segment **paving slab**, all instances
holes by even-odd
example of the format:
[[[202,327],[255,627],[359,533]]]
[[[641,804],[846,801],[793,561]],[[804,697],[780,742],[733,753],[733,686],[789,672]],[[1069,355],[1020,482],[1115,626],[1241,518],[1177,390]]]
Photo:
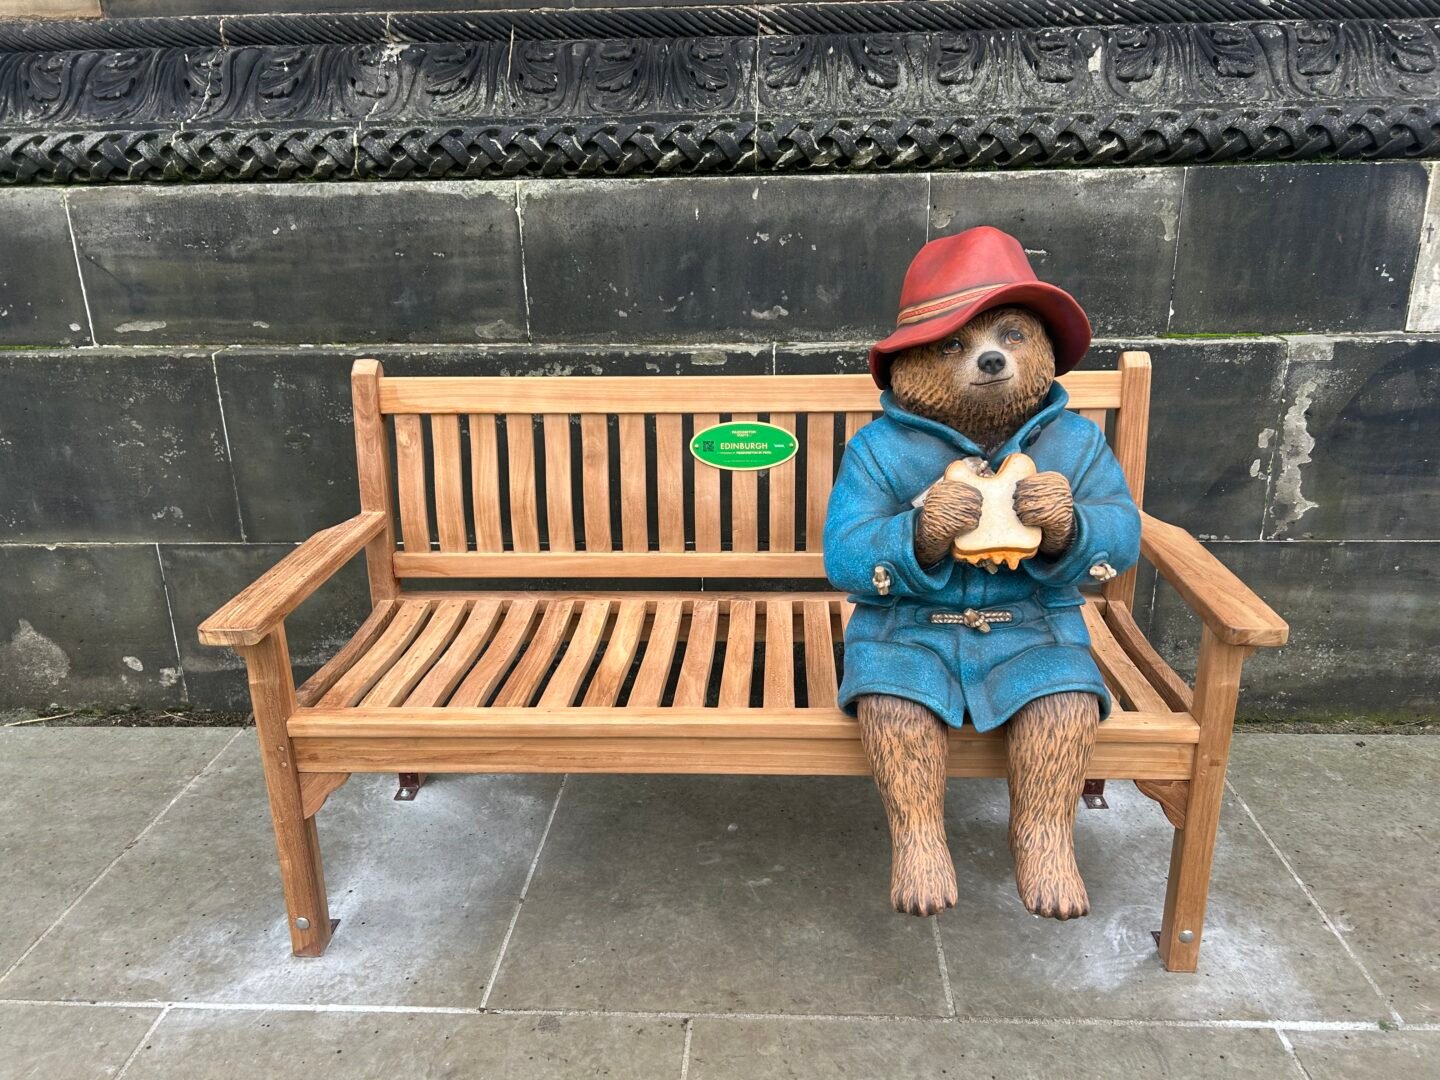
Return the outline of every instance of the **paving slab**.
[[[952,782],[947,803],[949,835],[959,878],[961,904],[939,919],[957,1011],[964,1017],[1381,1020],[1389,1013],[1268,845],[1231,798],[1223,807],[1210,901],[1198,974],[1168,973],[1162,968],[1151,932],[1160,928],[1173,831],[1158,807],[1127,782],[1111,781],[1105,791],[1110,810],[1080,810],[1076,837],[1077,855],[1092,903],[1089,917],[1064,923],[1028,916],[1015,894],[1013,864],[1006,845],[1007,799],[1003,780]]]
[[[23,728],[0,730],[0,895],[5,915],[0,921],[0,972],[6,971],[214,756],[235,733],[226,729],[151,730],[49,729]],[[9,984],[0,981],[0,997],[8,996]]]
[[[296,959],[291,954],[273,841],[253,732],[244,734],[217,761],[215,769],[194,786],[4,983],[0,990],[9,998],[380,1004],[478,1007],[558,788],[559,777],[441,777],[430,780],[414,803],[394,802],[394,775],[358,775],[332,797],[317,817],[332,915],[343,922],[324,958]]]
[[[1270,1030],[1224,1030],[1153,1026],[1129,1026],[783,1019],[702,1019],[695,1021],[688,1080],[830,1080],[835,1077],[907,1080],[916,1077],[982,1077],[988,1080],[1054,1080],[1061,1077],[1155,1078],[1159,1080],[1209,1080],[1213,1077],[1290,1076],[1293,1069],[1277,1036]]]
[[[161,1011],[157,1009],[105,1008],[0,1004],[0,1080],[106,1080],[114,1078]]]
[[[1425,1080],[1440,1074],[1440,1031],[1421,1031],[1404,1030],[1371,1032],[1292,1032],[1287,1035],[1310,1080]]]
[[[1436,939],[1436,896],[1440,894],[1440,832],[1435,825],[1440,803],[1434,778],[1440,774],[1440,740],[1414,736],[1338,736],[1256,735],[1240,740],[1231,767],[1232,783],[1407,1023],[1440,1021],[1440,946]]]
[[[946,1006],[931,926],[922,920],[899,917],[888,907],[889,843],[879,800],[870,781],[861,778],[603,777],[571,777],[490,1002],[491,1006],[812,1013],[944,1014]]]
[[[419,1080],[484,1077],[560,1080],[567,1078],[667,1078],[679,1075],[684,1039],[681,1021],[604,1017],[507,1016],[438,1014],[361,1014],[176,1010],[167,1017],[127,1072],[125,1080],[231,1080],[235,1077],[263,1077],[267,1080],[369,1080],[392,1077]]]

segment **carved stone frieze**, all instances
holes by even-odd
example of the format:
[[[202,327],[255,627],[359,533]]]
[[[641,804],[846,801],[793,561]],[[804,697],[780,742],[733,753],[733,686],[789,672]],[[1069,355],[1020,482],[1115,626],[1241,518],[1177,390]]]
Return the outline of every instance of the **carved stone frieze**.
[[[1147,163],[1216,160],[1423,156],[1440,152],[1440,21],[1353,20],[788,34],[316,42],[0,51],[0,183],[552,175]]]

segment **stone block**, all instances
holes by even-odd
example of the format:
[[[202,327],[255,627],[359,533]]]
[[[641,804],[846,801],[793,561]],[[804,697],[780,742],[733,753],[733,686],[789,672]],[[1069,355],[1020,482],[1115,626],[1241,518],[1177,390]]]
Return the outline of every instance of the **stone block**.
[[[78,345],[90,343],[89,327],[64,204],[64,193],[50,188],[0,190],[0,331],[0,346],[27,345]],[[4,6],[0,3],[0,17],[4,17]]]
[[[1394,340],[1340,339],[1303,339],[1294,343],[1287,375],[1265,536],[1288,539],[1430,540],[1440,536],[1440,338],[1407,338]]]
[[[1170,331],[1186,333],[1364,331],[1404,328],[1428,181],[1426,167],[1417,163],[1193,167],[1188,170],[1183,200]]]
[[[1440,202],[1436,195],[1436,170],[1433,164],[1429,166],[1430,186],[1422,229],[1418,259],[1411,295],[1407,328],[1412,331],[1440,331]]]
[[[992,225],[1018,237],[1039,277],[1071,292],[1085,309],[1097,334],[1154,334],[1166,327],[1183,177],[1180,169],[1126,169],[935,174],[931,180],[930,209],[931,239],[981,225]]]
[[[160,553],[173,612],[176,638],[191,704],[201,709],[249,711],[250,705],[243,660],[234,650],[201,645],[196,632],[203,620],[294,549],[286,544],[206,545],[161,545]],[[346,642],[371,609],[362,554],[350,562],[285,621],[297,685],[332,656]]]
[[[526,325],[519,228],[512,185],[479,182],[403,183],[215,185],[186,188],[117,187],[77,191],[71,197],[71,209],[98,341],[106,344],[267,342],[482,341],[524,338]]]
[[[1281,413],[1281,386],[1287,350],[1283,342],[1240,339],[1233,341],[1153,341],[1133,346],[1151,352],[1152,368],[1150,427],[1144,506],[1152,514],[1200,536],[1225,539],[1255,539],[1259,537]],[[1123,347],[1106,343],[1093,347],[1085,367],[1113,368]]]
[[[24,352],[0,352],[0,491],[0,538],[12,541],[193,541],[238,540],[241,536],[213,367],[208,354],[173,352]]]
[[[891,329],[904,271],[926,237],[925,178],[919,175],[736,177],[622,181],[534,181],[521,184],[532,327],[537,340],[645,341],[866,340]]]
[[[1246,664],[1239,709],[1240,716],[1314,720],[1360,716],[1400,722],[1434,714],[1440,703],[1440,614],[1433,599],[1440,593],[1440,542],[1412,543],[1316,541],[1210,544],[1211,550],[1291,625],[1290,642],[1281,649],[1259,649]],[[1162,583],[1156,593],[1150,636],[1155,646],[1183,675],[1191,676],[1201,626],[1174,591]]]
[[[0,706],[77,708],[174,707],[184,703],[184,690],[156,548],[151,544],[87,546],[0,545]]]

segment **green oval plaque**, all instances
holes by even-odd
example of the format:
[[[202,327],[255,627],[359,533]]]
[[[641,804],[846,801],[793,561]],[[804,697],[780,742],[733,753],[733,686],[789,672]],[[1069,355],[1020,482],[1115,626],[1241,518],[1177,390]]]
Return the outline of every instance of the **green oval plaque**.
[[[772,468],[790,460],[799,449],[796,436],[782,428],[765,422],[749,421],[721,423],[696,432],[690,443],[691,452],[698,461],[718,469],[730,471],[748,471]]]

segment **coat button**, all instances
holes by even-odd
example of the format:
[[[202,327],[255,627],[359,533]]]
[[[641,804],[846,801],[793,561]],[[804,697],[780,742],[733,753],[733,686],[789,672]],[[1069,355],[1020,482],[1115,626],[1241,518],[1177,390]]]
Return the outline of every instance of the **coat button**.
[[[891,576],[887,568],[882,565],[875,565],[872,574],[872,583],[879,596],[888,596],[892,583]]]

